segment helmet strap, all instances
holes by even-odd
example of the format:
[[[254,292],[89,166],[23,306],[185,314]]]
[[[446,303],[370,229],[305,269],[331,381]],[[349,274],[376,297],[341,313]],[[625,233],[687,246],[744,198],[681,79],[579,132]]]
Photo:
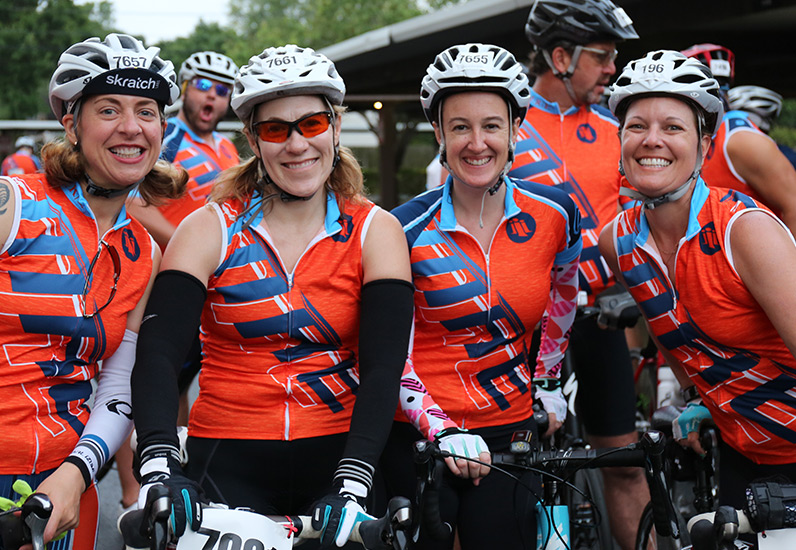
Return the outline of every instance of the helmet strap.
[[[125,195],[131,191],[142,182],[144,178],[124,188],[118,189],[110,189],[102,187],[93,182],[89,176],[85,174],[87,186],[86,187],[86,192],[94,196],[110,199],[120,196]]]
[[[693,172],[683,184],[674,190],[657,197],[650,197],[641,193],[636,190],[625,187],[620,188],[620,195],[629,197],[642,202],[642,209],[647,209],[652,210],[661,205],[671,202],[677,201],[687,193],[691,185],[699,176],[703,162],[702,140],[699,138],[697,146],[697,157],[695,166]],[[702,136],[702,120],[700,116],[697,116],[698,136]],[[620,174],[624,175],[624,167],[620,158],[619,167]]]

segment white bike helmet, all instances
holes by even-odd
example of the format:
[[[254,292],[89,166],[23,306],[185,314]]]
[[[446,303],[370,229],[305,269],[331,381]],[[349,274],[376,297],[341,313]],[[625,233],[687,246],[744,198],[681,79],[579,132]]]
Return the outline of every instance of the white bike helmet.
[[[128,35],[111,33],[102,41],[95,36],[69,47],[60,57],[49,86],[49,99],[51,108],[59,123],[65,114],[72,111],[78,100],[84,95],[112,93],[153,98],[163,106],[170,105],[180,96],[172,63],[159,57],[160,48],[154,47],[146,48],[140,40]]]
[[[19,149],[21,147],[30,147],[31,149],[35,149],[35,141],[33,137],[27,136],[20,136],[15,142],[15,149]]]
[[[705,129],[712,135],[717,131],[723,117],[724,109],[720,96],[719,85],[708,68],[696,59],[690,58],[679,52],[667,50],[660,50],[647,53],[643,58],[628,63],[612,87],[608,106],[617,117],[626,111],[629,101],[643,95],[675,95],[696,104],[705,112]]]
[[[280,97],[299,95],[322,95],[333,105],[342,105],[345,94],[345,85],[331,60],[310,48],[304,48],[291,44],[283,46],[266,48],[261,54],[251,57],[248,64],[242,67],[235,78],[231,102],[231,107],[241,121],[247,123],[254,107],[263,102]]]
[[[700,138],[705,133],[714,134],[720,126],[724,111],[719,85],[709,68],[694,58],[687,57],[678,51],[659,50],[647,53],[643,58],[628,63],[612,87],[609,102],[609,108],[621,121],[632,100],[647,96],[674,96],[696,107]],[[704,154],[700,140],[698,140],[696,164],[689,178],[677,188],[660,196],[652,197],[626,187],[620,188],[620,194],[643,202],[643,208],[653,209],[664,204],[678,200],[688,192],[692,182],[697,179],[701,170]],[[624,174],[621,158],[619,172]]]
[[[529,83],[522,66],[509,51],[497,46],[477,43],[470,43],[451,47],[438,54],[432,64],[428,66],[426,75],[421,82],[420,100],[426,117],[431,123],[437,121],[441,99],[453,93],[468,91],[482,91],[498,93],[506,99],[511,107],[511,118],[518,117],[524,119],[530,100]]]
[[[745,111],[753,115],[753,120],[763,132],[768,132],[773,122],[779,115],[781,111],[783,102],[783,97],[779,94],[769,89],[763,87],[750,85],[738,86],[730,89],[728,95],[730,109]]]
[[[179,81],[180,85],[198,76],[215,80],[227,84],[232,85],[238,70],[237,66],[232,59],[222,54],[211,51],[196,52],[186,59],[182,64],[179,71]]]

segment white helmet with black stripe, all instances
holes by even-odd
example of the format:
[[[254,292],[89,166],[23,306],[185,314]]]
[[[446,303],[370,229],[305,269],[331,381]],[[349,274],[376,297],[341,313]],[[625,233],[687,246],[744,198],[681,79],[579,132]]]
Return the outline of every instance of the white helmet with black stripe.
[[[69,112],[84,95],[111,93],[149,97],[156,100],[162,107],[172,104],[180,96],[173,65],[170,61],[159,58],[159,47],[145,47],[141,41],[130,35],[111,33],[102,41],[97,37],[90,38],[71,46],[61,54],[57,67],[50,81],[49,90],[49,101],[53,112],[59,121]]]

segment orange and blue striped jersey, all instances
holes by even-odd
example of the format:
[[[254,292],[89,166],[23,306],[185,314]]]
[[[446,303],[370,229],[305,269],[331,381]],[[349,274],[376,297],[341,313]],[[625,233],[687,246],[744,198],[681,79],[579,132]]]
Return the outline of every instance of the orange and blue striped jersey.
[[[618,169],[620,150],[617,135],[618,123],[608,110],[596,105],[576,107],[561,112],[557,103],[549,102],[531,88],[531,101],[528,112],[520,127],[515,153],[515,159],[509,176],[557,187],[567,192],[580,209],[583,241],[583,249],[580,259],[580,289],[586,291],[591,304],[596,295],[613,283],[613,276],[600,254],[597,246],[600,230],[616,216],[620,208],[619,193],[621,178]]]
[[[5,158],[0,166],[0,176],[4,176],[21,175],[39,172],[41,168],[40,160],[34,155],[27,154],[25,151],[18,151]]]
[[[189,174],[185,195],[177,199],[171,200],[158,207],[163,216],[175,227],[189,214],[204,205],[214,183],[220,172],[239,163],[239,158],[237,150],[233,143],[217,131],[212,133],[216,144],[216,150],[198,136],[178,117],[169,118],[161,151],[161,158],[184,168]]]
[[[615,222],[613,240],[622,277],[660,343],[678,360],[698,389],[725,441],[739,452],[758,463],[767,464],[792,463],[796,434],[796,361],[764,312],[733,267],[729,232],[740,215],[751,210],[770,212],[749,197],[734,190],[710,188],[699,178],[694,190],[686,235],[677,252],[673,278],[650,243],[650,230],[645,215],[637,208],[623,212]]]
[[[208,282],[208,293],[201,320],[203,353],[199,395],[191,410],[189,433],[198,437],[240,439],[291,440],[347,432],[359,384],[358,343],[361,287],[363,282],[362,248],[371,220],[379,208],[367,201],[359,205],[345,200],[342,212],[333,193],[328,193],[324,226],[304,251],[291,272],[286,271],[259,212],[260,194],[255,195],[250,206],[237,200],[210,204],[218,214],[223,230],[223,258]]]
[[[5,179],[12,184],[16,208],[11,235],[0,252],[0,341],[3,352],[0,356],[0,401],[3,405],[4,428],[0,431],[0,447],[5,452],[0,464],[0,474],[36,473],[59,466],[75,447],[89,416],[87,401],[92,394],[91,379],[97,375],[99,361],[112,355],[121,343],[127,323],[127,315],[140,301],[150,279],[153,266],[153,241],[141,225],[121,211],[114,226],[101,238],[119,253],[119,278],[116,293],[106,307],[93,317],[84,319],[80,296],[87,296],[86,313],[92,313],[110,298],[116,271],[108,247],[99,247],[97,224],[78,184],[61,187],[51,186],[42,173]]]
[[[727,151],[727,145],[731,136],[739,132],[753,132],[770,139],[763,132],[759,130],[749,118],[749,113],[737,110],[726,111],[718,130],[712,139],[710,147],[706,155],[701,172],[702,177],[708,186],[715,187],[735,189],[761,202],[761,198],[737,172]]]
[[[550,302],[553,272],[558,266],[572,264],[571,281],[559,306],[574,314],[577,286],[575,267],[581,247],[578,209],[566,193],[544,185],[505,178],[504,215],[486,252],[472,235],[457,223],[451,197],[452,178],[448,178],[445,185],[426,192],[393,210],[403,227],[408,242],[415,292],[415,323],[409,363],[438,405],[457,426],[469,428],[499,425],[526,419],[530,416],[532,400],[530,388],[536,358],[528,356],[534,329],[542,320]],[[547,324],[549,335],[565,350],[569,326],[556,327],[553,311]],[[558,364],[549,364],[544,367],[556,372]]]

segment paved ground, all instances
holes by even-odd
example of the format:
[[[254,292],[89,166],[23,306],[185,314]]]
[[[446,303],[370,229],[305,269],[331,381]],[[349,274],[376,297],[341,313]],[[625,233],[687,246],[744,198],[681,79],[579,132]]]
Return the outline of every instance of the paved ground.
[[[123,550],[124,546],[121,537],[116,528],[116,521],[122,510],[120,502],[121,498],[121,489],[115,464],[112,468],[99,483],[100,503],[100,517],[97,550]]]

